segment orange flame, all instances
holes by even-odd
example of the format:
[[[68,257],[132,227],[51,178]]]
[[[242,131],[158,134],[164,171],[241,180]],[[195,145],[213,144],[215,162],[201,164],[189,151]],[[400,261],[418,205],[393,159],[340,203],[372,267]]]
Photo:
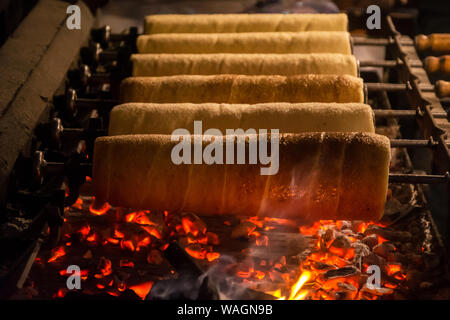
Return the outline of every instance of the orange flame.
[[[158,239],[162,240],[163,237],[162,236],[159,231],[155,227],[146,225],[141,226],[142,230],[143,229],[151,235]]]
[[[53,250],[52,251],[52,257],[46,262],[52,262],[65,255],[67,255],[66,254],[65,250],[63,246],[61,246]]]
[[[151,281],[147,282],[145,282],[134,286],[130,286],[129,289],[134,291],[143,301],[150,291],[153,285],[153,282]]]
[[[186,252],[193,257],[197,259],[202,260],[206,258],[206,254],[207,254],[206,250],[202,248],[198,248],[193,246],[187,246],[185,249]]]
[[[77,209],[80,210],[82,209],[83,200],[80,198],[78,198],[74,204],[73,203],[72,207]]]
[[[208,252],[206,255],[206,259],[210,262],[211,262],[219,258],[220,257],[220,253],[214,252]]]
[[[89,207],[89,210],[92,214],[97,215],[103,215],[108,212],[111,207],[109,204],[109,203],[106,202],[102,204],[102,207],[98,208],[94,208],[95,201],[95,197],[92,197],[92,201]]]

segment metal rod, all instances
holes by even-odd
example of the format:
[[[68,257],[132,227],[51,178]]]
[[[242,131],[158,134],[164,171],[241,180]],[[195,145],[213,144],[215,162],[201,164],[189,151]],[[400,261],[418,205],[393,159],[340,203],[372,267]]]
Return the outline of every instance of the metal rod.
[[[392,68],[397,67],[403,65],[403,61],[387,60],[360,60],[359,62],[361,67],[385,67]],[[423,67],[423,63],[420,61],[411,61],[410,65],[412,66],[410,67]]]
[[[410,174],[401,174],[389,173],[389,183],[397,183],[420,184],[436,184],[447,183],[450,181],[448,173],[441,175],[432,175]]]
[[[352,38],[354,45],[359,45],[364,46],[362,45],[369,46],[386,46],[392,44],[394,44],[394,40],[391,38],[377,38],[359,37],[353,36]],[[401,41],[402,45],[409,46],[407,45],[411,46],[414,45],[414,41],[411,39],[402,39]]]
[[[138,34],[136,28],[130,29],[128,33],[111,33],[111,28],[108,26],[106,26],[101,28],[93,30],[93,34],[91,31],[91,36],[98,42],[117,42],[126,41],[134,38],[138,36],[144,34]],[[392,44],[394,44],[394,40],[390,37],[386,38],[373,38],[357,36],[353,36],[352,38],[354,45],[379,46],[386,46]],[[401,41],[402,45],[414,45],[414,41],[411,39],[406,39],[406,38]]]
[[[407,84],[398,83],[400,84],[394,83],[369,83],[365,83],[365,84],[368,90],[372,92],[387,91],[396,92],[400,91],[411,90],[411,86],[407,83]],[[423,85],[420,85],[421,90],[424,91],[433,92],[435,87],[434,85],[425,84],[421,84]]]
[[[403,147],[414,148],[432,147],[437,146],[438,142],[430,140],[420,140],[400,139],[391,139],[390,142],[391,148],[399,148]],[[447,145],[450,145],[449,141],[448,143],[447,141]]]
[[[409,117],[413,118],[417,116],[418,116],[418,112],[415,110],[404,110],[378,109],[374,109],[374,114],[376,118],[384,118],[405,117]],[[433,112],[432,114],[434,118],[440,119],[444,119],[448,117],[446,112]]]
[[[389,182],[394,183],[409,183],[413,184],[417,183],[426,184],[442,183],[446,183],[450,181],[449,174],[441,175],[430,175],[408,174],[399,174],[389,173]],[[65,163],[53,162],[47,162],[45,166],[55,166],[55,169],[61,170]],[[92,169],[92,164],[87,163],[83,163],[79,165],[83,168],[85,172],[90,172]]]

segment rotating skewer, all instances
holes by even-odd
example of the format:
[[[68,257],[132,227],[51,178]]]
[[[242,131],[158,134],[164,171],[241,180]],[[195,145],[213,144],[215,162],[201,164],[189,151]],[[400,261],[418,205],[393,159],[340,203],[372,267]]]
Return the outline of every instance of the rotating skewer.
[[[109,43],[122,42],[131,43],[135,43],[135,41],[140,34],[138,33],[138,29],[135,27],[130,28],[127,33],[121,33],[119,34],[111,32],[111,27],[107,25],[91,31],[91,36],[93,40],[105,46]],[[419,51],[422,51],[432,47],[436,48],[435,42],[444,42],[444,46],[447,42],[447,37],[440,34],[426,36],[422,35],[417,36],[415,40],[409,39],[402,39],[401,44],[405,46],[411,46],[415,45]],[[392,37],[382,38],[372,38],[353,36],[352,39],[354,45],[369,46],[386,46],[391,45],[395,42]],[[437,47],[442,47],[442,45]]]
[[[389,173],[389,183],[430,184],[450,183],[450,177],[449,173],[438,175],[416,174],[407,174]],[[42,179],[45,174],[63,174],[67,171],[68,163],[60,162],[47,162],[44,158],[42,151],[36,151],[33,158],[33,171],[36,175],[36,177]],[[77,172],[78,174],[83,176],[82,179],[84,180],[86,176],[91,176],[92,172],[92,164],[88,163],[79,163],[72,164],[71,169]]]

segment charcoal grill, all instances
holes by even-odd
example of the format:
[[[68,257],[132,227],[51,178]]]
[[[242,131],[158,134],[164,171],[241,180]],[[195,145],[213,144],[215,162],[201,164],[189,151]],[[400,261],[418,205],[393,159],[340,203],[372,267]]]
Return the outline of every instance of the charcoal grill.
[[[3,209],[4,221],[12,221],[19,217],[28,218],[27,226],[20,236],[23,242],[14,244],[4,262],[5,267],[1,275],[1,295],[6,298],[26,285],[28,275],[33,279],[48,279],[51,273],[35,266],[41,263],[37,257],[55,247],[58,242],[65,241],[63,232],[68,210],[72,211],[80,196],[86,203],[92,194],[87,177],[91,176],[91,162],[95,138],[106,134],[109,112],[117,102],[119,81],[130,73],[129,57],[136,49],[137,28],[132,28],[125,34],[114,34],[109,27],[92,29],[88,45],[81,48],[80,53],[73,61],[63,83],[49,102],[49,110],[29,129],[32,133],[27,141],[25,151],[17,155],[13,167],[7,172],[8,180],[3,179],[4,200]],[[378,131],[389,136],[398,161],[393,167],[389,179],[392,190],[402,189],[404,184],[409,187],[409,195],[414,194],[414,209],[406,212],[400,211],[385,218],[387,223],[397,230],[406,230],[412,225],[419,232],[423,247],[423,255],[429,257],[430,270],[439,269],[441,273],[446,274],[450,224],[448,217],[450,157],[448,146],[449,115],[443,106],[449,100],[437,96],[425,70],[411,38],[398,32],[390,16],[386,20],[388,28],[383,38],[354,37],[353,45],[386,46],[387,61],[362,61],[360,73],[366,84],[367,91],[366,96],[367,102],[373,107]],[[199,276],[205,269],[195,264],[190,256],[180,257],[173,253],[179,251],[179,244],[171,243],[166,255],[169,264],[152,270],[151,279],[166,279],[176,272],[186,272]],[[296,238],[297,232],[288,227],[268,234],[274,237],[274,247],[284,251],[289,245],[285,239]],[[239,242],[232,242],[221,247],[221,252],[234,257],[248,254]],[[224,223],[233,217],[204,218],[210,230],[220,233]],[[217,292],[208,288],[217,280],[213,274],[209,284],[202,285],[204,297],[217,298]],[[251,289],[245,288],[246,297],[257,298],[269,298],[258,290],[258,285]],[[421,154],[429,159],[427,167],[417,167],[410,154],[416,158]],[[364,67],[384,67],[383,79],[375,72]],[[80,205],[78,212],[88,212],[87,208]],[[396,128],[402,123],[402,133],[391,128]],[[415,290],[414,297],[422,296]],[[445,242],[441,234],[447,234]],[[439,229],[434,220],[439,220]]]

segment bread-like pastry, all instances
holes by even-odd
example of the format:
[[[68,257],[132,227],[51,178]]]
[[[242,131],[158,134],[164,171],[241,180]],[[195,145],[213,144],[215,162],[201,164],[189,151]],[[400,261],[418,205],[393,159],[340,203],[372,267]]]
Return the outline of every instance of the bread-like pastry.
[[[149,77],[129,78],[122,81],[120,90],[122,102],[140,102],[173,103],[183,102],[200,103],[208,102],[223,103],[243,103],[250,104],[270,102],[337,102],[341,103],[352,102],[362,103],[364,99],[363,81],[359,78],[345,75],[313,75],[287,76],[262,76],[228,75],[197,76],[192,75],[179,75],[181,76],[158,77]]]
[[[241,128],[245,130],[252,128],[256,130],[261,129],[279,129],[279,133],[326,132],[374,132],[373,111],[369,105],[356,103],[271,103],[250,105],[246,104],[217,104],[213,103],[197,104],[188,103],[174,104],[139,103],[130,103],[115,106],[110,113],[109,128],[108,135],[145,134],[170,134],[178,128],[184,128],[194,134],[194,121],[201,121],[202,131],[212,128],[219,129],[224,135],[227,129],[234,129]]]
[[[133,76],[164,76],[188,74],[195,75],[232,74],[253,75],[288,75],[311,74],[346,74],[354,76],[358,76],[358,70],[357,61],[353,55],[349,55],[322,53],[315,54],[135,54],[130,57],[133,65]]]
[[[146,16],[144,29],[146,34],[161,33],[224,33],[247,32],[291,32],[314,31],[348,31],[348,19],[346,14],[192,14],[188,15],[178,14],[164,14]]]
[[[275,163],[275,155],[270,164],[262,165],[259,160],[256,164],[249,164],[248,156],[249,142],[262,136],[249,136],[245,143],[247,161],[243,164],[230,164],[205,164],[205,155],[201,164],[174,164],[172,156],[173,148],[180,142],[171,140],[171,135],[130,135],[99,137],[95,143],[93,166],[93,180],[96,199],[100,202],[107,201],[113,205],[141,209],[192,212],[202,215],[232,214],[242,216],[267,216],[311,220],[328,219],[377,220],[382,217],[387,192],[390,155],[390,144],[387,137],[370,133],[305,133],[301,134],[283,134],[267,147],[268,153],[274,155],[275,146],[279,145],[278,170],[275,175],[261,175],[261,168]],[[185,136],[192,149],[201,148],[205,153],[207,142],[199,136]],[[224,147],[222,158],[226,159],[225,138],[236,148],[236,137],[223,136],[213,141],[221,141]]]
[[[198,54],[217,53],[275,53],[279,54],[308,53],[328,53],[351,54],[350,36],[348,32],[335,32],[314,31],[310,32],[278,32],[232,33],[217,33],[189,34],[185,33],[175,34],[162,34],[142,35],[138,37],[137,42],[138,53]]]

